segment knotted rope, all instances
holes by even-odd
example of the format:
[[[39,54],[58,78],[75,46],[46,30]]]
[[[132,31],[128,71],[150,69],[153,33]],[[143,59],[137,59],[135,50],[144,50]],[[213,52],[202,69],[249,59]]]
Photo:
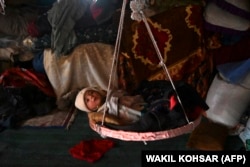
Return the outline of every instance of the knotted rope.
[[[120,48],[121,39],[123,26],[124,23],[125,11],[127,0],[123,0],[123,2],[121,12],[119,24],[117,36],[116,42],[113,55],[113,60],[110,74],[108,86],[107,92],[107,96],[105,102],[104,112],[102,120],[102,125],[104,125],[104,122],[107,109],[107,102],[109,98],[111,90],[111,86],[113,86],[115,85],[115,81],[116,77],[115,77],[118,61],[118,59]]]

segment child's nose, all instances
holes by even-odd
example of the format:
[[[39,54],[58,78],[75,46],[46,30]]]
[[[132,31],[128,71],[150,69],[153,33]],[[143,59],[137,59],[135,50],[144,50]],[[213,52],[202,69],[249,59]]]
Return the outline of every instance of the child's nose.
[[[92,94],[90,97],[92,102],[93,100],[94,102],[95,98]]]

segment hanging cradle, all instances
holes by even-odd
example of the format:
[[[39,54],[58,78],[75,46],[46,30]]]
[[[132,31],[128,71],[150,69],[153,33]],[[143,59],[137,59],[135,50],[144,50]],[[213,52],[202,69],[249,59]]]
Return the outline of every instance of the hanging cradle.
[[[189,121],[189,120],[186,114],[180,98],[176,90],[174,82],[173,82],[166,66],[164,62],[160,52],[153,35],[147,22],[146,16],[144,15],[143,10],[145,6],[145,0],[131,0],[130,3],[130,7],[132,11],[131,19],[138,21],[143,21],[145,25],[149,35],[154,47],[159,59],[159,64],[163,69],[172,86],[172,87],[176,94],[177,99],[184,113],[186,120],[187,124],[186,125],[171,129],[159,131],[149,132],[142,132],[126,131],[113,129],[108,127],[104,125],[104,120],[106,111],[106,107],[104,110],[103,119],[101,125],[90,121],[90,127],[99,134],[103,137],[108,137],[122,140],[127,141],[144,141],[142,142],[150,141],[161,140],[178,136],[193,131],[196,126],[198,126],[201,120],[201,114],[195,120]],[[109,94],[114,77],[113,77],[117,64],[118,56],[120,45],[124,18],[125,14],[125,9],[127,0],[123,0],[122,8],[121,13],[118,31],[114,52],[113,59],[108,87],[107,93]]]

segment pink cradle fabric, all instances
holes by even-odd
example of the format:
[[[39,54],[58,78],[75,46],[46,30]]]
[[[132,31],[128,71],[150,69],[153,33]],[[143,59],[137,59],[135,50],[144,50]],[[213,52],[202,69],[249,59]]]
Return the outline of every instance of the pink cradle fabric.
[[[104,126],[98,124],[92,123],[90,123],[90,127],[99,134],[104,137],[109,137],[126,141],[150,141],[161,140],[169,138],[171,138],[182,135],[183,134],[189,133],[195,129],[200,123],[202,117],[200,116],[195,120],[191,122],[190,121],[187,125],[183,126],[173,129],[163,131],[153,132],[129,132],[120,130],[116,130],[110,129]]]

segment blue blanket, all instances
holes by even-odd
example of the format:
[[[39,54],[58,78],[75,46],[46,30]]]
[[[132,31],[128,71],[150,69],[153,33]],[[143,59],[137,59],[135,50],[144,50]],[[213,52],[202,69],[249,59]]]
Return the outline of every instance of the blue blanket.
[[[233,84],[238,84],[249,89],[250,87],[250,57],[249,59],[238,62],[228,63],[217,66],[217,68],[223,78],[227,81]]]

